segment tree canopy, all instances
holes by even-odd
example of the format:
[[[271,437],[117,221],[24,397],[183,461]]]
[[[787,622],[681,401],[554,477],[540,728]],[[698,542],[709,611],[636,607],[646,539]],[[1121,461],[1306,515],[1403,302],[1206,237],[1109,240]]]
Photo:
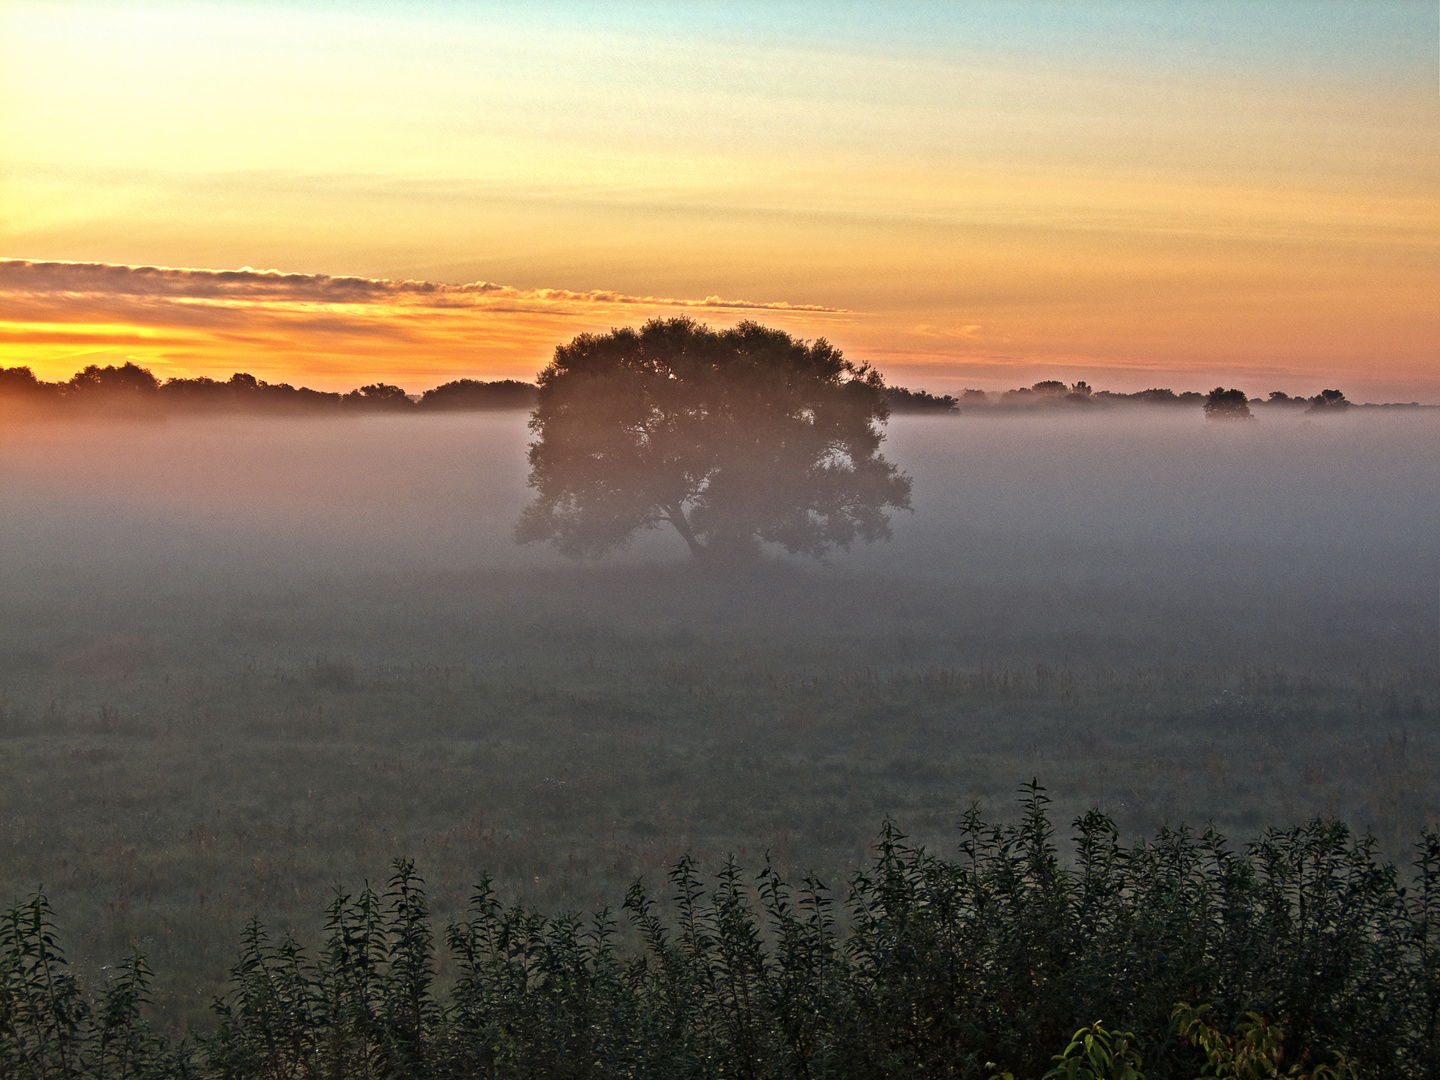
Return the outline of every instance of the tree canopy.
[[[856,366],[823,339],[808,343],[749,321],[719,332],[685,317],[579,337],[560,347],[542,374],[530,429],[539,437],[529,447],[530,484],[538,493],[515,528],[520,542],[549,541],[570,557],[598,556],[627,542],[639,530],[670,524],[696,556],[732,558],[756,553],[762,541],[819,558],[830,549],[889,537],[887,510],[909,508],[910,481],[878,453],[888,412],[881,376],[867,365]]]
[[[1242,390],[1217,387],[1207,396],[1204,406],[1206,418],[1214,420],[1246,420],[1254,419],[1245,394]]]
[[[1349,408],[1351,404],[1345,396],[1343,392],[1337,389],[1325,389],[1311,399],[1308,413],[1339,412]]]
[[[532,384],[514,380],[481,381],[470,379],[459,379],[425,391],[419,403],[421,408],[440,411],[463,410],[497,410],[515,408],[532,409],[535,401],[535,388]]]

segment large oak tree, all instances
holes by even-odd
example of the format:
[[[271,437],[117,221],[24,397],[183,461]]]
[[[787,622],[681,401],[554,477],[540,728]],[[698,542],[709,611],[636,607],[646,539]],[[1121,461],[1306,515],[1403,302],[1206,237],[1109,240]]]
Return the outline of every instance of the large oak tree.
[[[823,339],[808,343],[749,321],[719,332],[682,317],[577,338],[559,348],[539,379],[538,401],[529,426],[538,438],[529,446],[530,484],[538,494],[515,528],[519,542],[549,541],[571,557],[597,556],[623,544],[639,530],[670,524],[696,556],[729,559],[756,554],[762,541],[819,558],[830,549],[889,537],[888,510],[909,507],[910,481],[878,453],[888,412],[878,371],[851,363]]]

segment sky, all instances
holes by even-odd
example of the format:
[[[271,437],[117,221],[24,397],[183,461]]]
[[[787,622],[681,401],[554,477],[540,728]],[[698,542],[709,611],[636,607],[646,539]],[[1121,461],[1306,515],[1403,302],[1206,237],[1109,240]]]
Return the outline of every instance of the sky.
[[[40,3],[0,1],[0,362],[60,380],[86,364],[136,361],[162,376],[251,374],[331,390],[384,380],[417,392],[453,378],[529,378],[572,336],[682,313],[720,327],[747,318],[830,341],[899,384],[939,391],[1003,389],[1053,377],[1111,389],[1240,387],[1253,395],[1342,387],[1353,400],[1440,400],[1440,10],[1434,2],[810,4],[683,3]]]

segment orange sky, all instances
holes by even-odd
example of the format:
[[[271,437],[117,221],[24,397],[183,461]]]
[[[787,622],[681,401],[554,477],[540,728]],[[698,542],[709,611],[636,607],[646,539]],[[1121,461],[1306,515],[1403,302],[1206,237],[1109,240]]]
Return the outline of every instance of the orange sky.
[[[817,6],[598,4],[528,10],[491,4],[10,3],[0,10],[0,257],[0,363],[63,379],[85,364],[136,361],[160,374],[254,375],[335,390],[384,379],[416,392],[455,377],[533,377],[556,344],[582,332],[682,312],[720,326],[747,317],[832,341],[902,384],[942,391],[1004,388],[1054,376],[1120,390],[1238,385],[1253,394],[1340,386],[1357,400],[1440,400],[1440,118],[1434,5],[1117,5]],[[225,277],[244,266],[279,272]]]
[[[23,361],[42,378],[67,378],[78,365],[137,362],[161,377],[229,373],[238,367],[268,381],[299,380],[321,388],[353,386],[377,375],[426,389],[458,374],[532,378],[540,358],[577,334],[657,317],[684,315],[720,323],[750,318],[784,325],[808,336],[819,336],[854,316],[844,310],[708,298],[690,300],[594,291],[528,290],[481,282],[458,285],[279,273],[274,271],[224,271],[10,260],[0,262],[0,294],[6,297],[6,317],[0,320],[0,343],[10,360]]]

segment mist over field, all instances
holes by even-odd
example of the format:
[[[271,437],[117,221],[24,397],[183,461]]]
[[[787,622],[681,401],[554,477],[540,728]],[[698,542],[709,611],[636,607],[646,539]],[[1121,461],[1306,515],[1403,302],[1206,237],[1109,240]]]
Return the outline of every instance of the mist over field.
[[[1158,409],[1097,416],[894,417],[883,452],[915,479],[915,512],[894,518],[894,541],[835,556],[832,570],[948,581],[1147,582],[1152,570],[1178,583],[1228,564],[1229,573],[1291,583],[1321,568],[1364,573],[1388,565],[1389,556],[1434,557],[1440,529],[1440,423],[1431,412],[1277,417],[1241,427],[1207,424],[1201,416]],[[520,548],[510,535],[526,499],[526,414],[510,412],[314,420],[226,415],[133,422],[34,422],[0,430],[8,587],[39,574],[104,567],[118,578],[159,568],[170,581],[197,584],[239,573],[254,582],[380,571],[398,574],[564,566],[542,548]],[[680,538],[657,530],[617,561],[683,562]]]
[[[913,512],[893,516],[893,540],[816,562],[773,554],[740,572],[695,566],[668,525],[601,563],[575,565],[510,535],[527,499],[525,413],[303,419],[232,415],[82,422],[43,420],[0,427],[0,846],[0,893],[19,896],[43,881],[65,925],[83,928],[77,958],[94,966],[141,942],[167,983],[156,1005],[168,1024],[205,1026],[240,926],[254,912],[311,940],[334,885],[384,877],[390,857],[416,857],[441,915],[462,908],[469,885],[489,871],[505,894],[553,910],[615,904],[635,876],[653,881],[683,849],[715,861],[729,852],[844,881],[886,815],[941,851],[972,800],[1004,817],[1021,782],[1037,776],[1056,801],[1059,821],[1098,805],[1132,838],[1165,824],[1213,822],[1235,837],[1324,813],[1373,830],[1398,858],[1421,826],[1440,817],[1440,597],[1440,420],[1432,410],[1265,417],[1251,424],[1208,424],[1200,414],[1140,408],[1095,416],[896,416],[882,451],[913,479]]]
[[[383,570],[407,573],[533,562],[509,538],[525,496],[524,412],[427,417],[386,417],[326,420],[228,416],[134,422],[33,424],[4,434],[7,547],[30,573],[69,565],[108,570],[119,576],[161,569],[169,580],[201,584],[239,574],[257,584],[309,576]]]
[[[1238,427],[1143,409],[1137,415],[1045,418],[895,418],[884,451],[914,479],[914,511],[893,517],[893,541],[838,553],[825,565],[796,557],[770,566],[806,599],[776,605],[769,590],[719,610],[693,599],[684,545],[668,525],[644,534],[618,557],[576,568],[543,545],[516,545],[511,531],[527,499],[524,413],[313,420],[229,416],[149,422],[18,425],[4,432],[0,494],[4,587],[12,632],[63,602],[91,608],[89,618],[65,619],[74,640],[53,648],[94,647],[110,634],[151,642],[206,640],[165,617],[204,600],[221,623],[239,608],[324,589],[382,595],[408,613],[403,629],[393,628],[393,610],[365,631],[287,643],[257,636],[243,647],[277,659],[303,660],[297,649],[350,660],[466,662],[466,640],[421,629],[428,606],[518,632],[540,614],[564,622],[570,603],[620,632],[667,628],[705,637],[711,619],[742,636],[904,637],[906,663],[969,668],[989,662],[1289,666],[1303,670],[1420,669],[1436,660],[1436,567],[1440,554],[1440,424],[1430,413],[1278,418]],[[534,606],[500,614],[462,590],[500,580],[523,596],[526,579],[536,583]],[[617,573],[640,576],[663,596],[609,600],[605,584]],[[893,598],[892,610],[847,610],[844,597],[878,591]],[[898,660],[882,644],[852,660],[883,667]],[[557,579],[576,583],[552,602],[549,588]]]

